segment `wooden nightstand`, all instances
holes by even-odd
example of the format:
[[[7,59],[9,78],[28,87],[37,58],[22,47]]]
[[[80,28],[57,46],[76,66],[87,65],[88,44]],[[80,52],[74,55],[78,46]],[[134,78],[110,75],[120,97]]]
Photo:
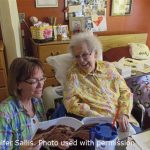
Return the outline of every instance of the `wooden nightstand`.
[[[67,53],[67,52],[69,41],[55,41],[44,43],[37,43],[32,40],[31,39],[32,45],[33,56],[38,58],[42,61],[44,65],[44,69],[47,79],[45,83],[45,87],[50,86],[56,86],[60,85],[56,79],[55,77],[55,73],[53,68],[46,62],[46,58],[49,56],[53,56],[65,53]]]
[[[7,78],[6,69],[4,55],[4,46],[2,41],[0,39],[0,101],[4,99],[8,96],[7,87]]]

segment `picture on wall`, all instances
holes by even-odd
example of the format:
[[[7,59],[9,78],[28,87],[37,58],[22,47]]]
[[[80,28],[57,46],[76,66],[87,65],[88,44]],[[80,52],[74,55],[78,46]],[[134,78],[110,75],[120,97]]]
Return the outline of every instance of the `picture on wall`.
[[[36,0],[36,7],[58,7],[58,0]]]
[[[90,17],[85,17],[85,29],[91,31],[93,27],[93,25],[92,18]]]
[[[62,40],[64,40],[68,39],[68,33],[69,33],[68,29],[68,25],[56,25],[58,26],[53,26],[54,31],[54,35],[55,39],[57,39],[57,35],[61,35],[62,36]]]
[[[111,16],[115,16],[130,15],[131,14],[131,10],[132,0],[112,0],[111,7]]]
[[[92,13],[95,12],[95,9],[100,8],[100,12],[102,9],[103,11],[105,7],[106,9],[107,4],[107,0],[65,0],[65,8],[66,8],[64,12],[65,12],[65,19],[68,20],[70,16],[71,17],[78,17],[89,16],[87,17],[91,16]]]
[[[63,39],[67,39],[68,37],[68,25],[62,25],[60,26],[61,28],[61,34]]]
[[[67,8],[67,12],[65,12],[65,15],[66,19],[69,19],[69,25],[71,30],[73,29],[75,32],[75,26],[78,25],[76,28],[79,28],[80,25],[78,24],[82,24],[82,30],[82,32],[84,27],[84,30],[89,30],[93,32],[105,31],[107,30],[106,17],[106,12],[107,0],[65,0],[65,7]],[[80,20],[72,21],[72,20],[70,21],[71,18],[83,18],[84,22]]]
[[[74,32],[72,33],[80,32],[85,30],[85,18],[83,17],[70,17],[69,20],[69,25],[70,31]]]

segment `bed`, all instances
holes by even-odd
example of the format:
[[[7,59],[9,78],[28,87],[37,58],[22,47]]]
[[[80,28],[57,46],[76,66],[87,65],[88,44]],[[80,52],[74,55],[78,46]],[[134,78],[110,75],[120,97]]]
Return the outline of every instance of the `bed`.
[[[137,34],[132,34],[116,35],[100,36],[98,37],[101,42],[102,42],[103,48],[103,55],[104,55],[103,59],[107,61],[114,61],[118,60],[122,57],[131,57],[129,53],[128,43],[141,43],[146,44],[147,40],[147,33],[141,33]],[[51,66],[47,67],[46,68],[46,69],[50,69],[54,68],[55,74],[54,82],[56,79],[56,83],[60,83],[54,85],[59,85],[58,87],[54,87],[54,88],[50,85],[46,84],[47,87],[45,87],[43,97],[45,106],[48,111],[49,107],[54,108],[55,106],[55,99],[63,98],[62,97],[62,92],[63,88],[60,84],[63,79],[59,79],[61,78],[61,76],[65,75],[63,68],[67,64],[69,64],[69,62],[72,58],[66,54],[67,55],[63,55],[63,58],[55,56],[53,56],[53,59],[51,63],[50,61]],[[146,114],[144,117],[144,121],[147,122],[150,120],[150,73],[146,73],[148,74],[143,74],[126,79],[127,84],[133,93],[134,95],[134,102],[138,102],[144,105],[144,106],[146,110]],[[143,123],[143,128],[147,128],[150,127],[150,123],[148,124]],[[44,58],[50,57],[49,56],[49,55],[45,55]],[[68,45],[69,41],[68,41],[64,43],[66,44],[67,43]],[[66,51],[62,51],[67,54],[67,49]],[[142,94],[140,96],[139,92],[140,93]],[[57,51],[57,49],[54,50]],[[47,54],[49,54],[48,51]]]
[[[50,56],[53,56],[62,54],[67,53],[67,49],[69,42],[70,41],[55,41],[44,43],[36,43],[32,40],[32,52],[34,57],[38,57],[44,64],[45,72],[47,79],[45,83],[45,87],[50,86],[56,86],[60,85],[58,81],[55,77],[54,67],[50,66],[46,61],[46,58]],[[147,33],[141,33],[139,34],[132,34],[116,35],[100,36],[98,37],[102,43],[103,45],[103,52],[105,53],[112,52],[111,48],[115,48],[115,55],[111,56],[109,56],[109,59],[115,57],[115,56],[120,57],[124,56],[126,52],[126,51],[124,48],[122,51],[122,48],[126,46],[131,42],[142,43],[146,44],[147,38]],[[117,48],[119,49],[116,49]]]

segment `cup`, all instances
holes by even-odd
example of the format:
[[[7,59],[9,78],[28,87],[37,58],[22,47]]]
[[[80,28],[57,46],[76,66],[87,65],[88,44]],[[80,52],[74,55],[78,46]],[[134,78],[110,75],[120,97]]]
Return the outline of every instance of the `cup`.
[[[135,130],[134,129],[129,122],[128,128],[126,132],[121,131],[119,127],[118,130],[118,139],[121,140],[122,140],[134,134],[136,134]]]
[[[114,126],[113,128],[111,123],[104,123],[106,124],[102,124],[95,126],[96,127],[90,129],[90,139],[92,144],[93,142],[94,140],[94,147],[93,145],[91,146],[92,148],[90,149],[101,150],[115,150],[116,144],[116,140],[118,135],[117,132],[117,128]]]

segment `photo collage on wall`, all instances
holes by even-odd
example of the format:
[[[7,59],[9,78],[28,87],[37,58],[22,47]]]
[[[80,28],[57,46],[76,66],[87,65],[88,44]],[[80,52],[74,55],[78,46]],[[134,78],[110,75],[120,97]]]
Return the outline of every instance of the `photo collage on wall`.
[[[107,30],[106,17],[106,12],[107,0],[66,0],[65,3],[65,5],[68,9],[68,11],[66,15],[65,13],[66,19],[69,19],[69,26],[71,31],[75,31],[76,32],[84,30],[89,30],[94,32],[105,31]]]

